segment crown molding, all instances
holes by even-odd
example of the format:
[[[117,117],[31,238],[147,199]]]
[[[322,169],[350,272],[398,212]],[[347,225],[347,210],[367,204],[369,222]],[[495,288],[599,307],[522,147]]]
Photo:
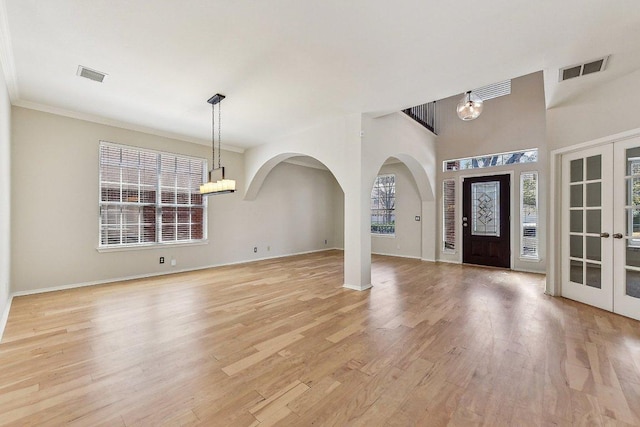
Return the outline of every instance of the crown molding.
[[[0,63],[4,75],[8,93],[12,103],[19,99],[19,94],[15,69],[10,31],[7,18],[7,13],[5,0],[0,0]]]
[[[44,112],[62,116],[86,121],[95,123],[144,133],[193,143],[201,145],[210,146],[212,141],[192,137],[175,133],[163,131],[148,127],[117,120],[105,118],[100,116],[60,108],[38,103],[18,99],[11,103],[15,106]],[[221,148],[226,151],[240,153],[245,153],[245,148],[222,144]]]

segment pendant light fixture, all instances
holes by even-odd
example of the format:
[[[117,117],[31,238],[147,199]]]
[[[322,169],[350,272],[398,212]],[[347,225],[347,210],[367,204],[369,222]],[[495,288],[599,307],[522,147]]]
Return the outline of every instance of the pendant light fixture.
[[[457,106],[457,111],[458,117],[464,121],[468,121],[476,119],[481,113],[483,108],[483,102],[481,98],[476,95],[471,92],[473,91],[468,91],[460,101]]]
[[[225,169],[221,164],[221,108],[220,103],[226,96],[217,94],[210,98],[207,102],[211,104],[212,108],[212,162],[211,169],[208,176],[208,181],[200,186],[200,193],[206,196],[210,195],[232,193],[236,191],[236,184],[235,180],[225,179]],[[218,149],[217,168],[216,165],[215,134],[215,106],[218,105]]]

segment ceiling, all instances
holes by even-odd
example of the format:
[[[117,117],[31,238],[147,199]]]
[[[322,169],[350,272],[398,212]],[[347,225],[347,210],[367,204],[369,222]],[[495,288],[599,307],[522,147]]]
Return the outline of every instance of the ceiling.
[[[21,105],[204,143],[211,140],[210,106],[205,102],[214,93],[222,93],[223,145],[245,148],[259,145],[340,115],[356,113],[383,114],[425,102],[448,97],[476,87],[545,69],[545,89],[548,108],[571,99],[572,94],[640,69],[640,3],[636,0],[549,0],[527,1],[499,0],[442,2],[431,0],[327,0],[319,2],[300,0],[153,0],[2,0],[0,27],[3,67],[14,105]],[[606,55],[612,54],[607,72],[557,84],[558,68]],[[102,85],[75,75],[79,64],[109,74]]]

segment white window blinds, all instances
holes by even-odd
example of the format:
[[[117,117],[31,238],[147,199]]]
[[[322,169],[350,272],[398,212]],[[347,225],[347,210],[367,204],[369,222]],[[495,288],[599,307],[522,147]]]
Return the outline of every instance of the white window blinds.
[[[455,242],[456,238],[455,227],[455,179],[443,180],[443,250],[446,252],[451,252],[455,251]]]
[[[190,241],[202,240],[206,238],[204,224],[206,213],[206,204],[199,192],[199,185],[203,182],[206,160],[101,142],[100,147],[100,231],[99,246],[104,247],[142,245],[167,242]]]
[[[520,223],[521,227],[520,240],[520,256],[523,258],[538,259],[539,255],[538,246],[539,246],[538,231],[539,222],[538,213],[538,172],[526,172],[520,174]]]

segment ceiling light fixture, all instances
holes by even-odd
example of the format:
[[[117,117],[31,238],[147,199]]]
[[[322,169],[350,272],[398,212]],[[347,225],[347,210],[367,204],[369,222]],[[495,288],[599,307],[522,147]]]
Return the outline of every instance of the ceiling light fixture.
[[[225,168],[221,166],[221,108],[220,103],[225,97],[224,95],[216,94],[206,101],[212,105],[212,166],[209,172],[209,181],[200,186],[200,193],[205,196],[210,195],[232,193],[236,191],[236,180],[225,179]],[[218,157],[217,168],[215,162],[216,158],[215,141],[215,106],[218,105]]]
[[[457,111],[458,117],[464,121],[468,121],[476,119],[481,113],[483,109],[483,102],[481,98],[470,91],[468,91],[460,101],[457,106]]]

